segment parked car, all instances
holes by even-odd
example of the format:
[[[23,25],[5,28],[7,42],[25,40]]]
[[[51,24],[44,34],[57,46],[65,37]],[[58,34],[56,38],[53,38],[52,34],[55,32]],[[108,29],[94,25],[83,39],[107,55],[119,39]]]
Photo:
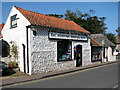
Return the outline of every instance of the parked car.
[[[4,74],[8,72],[8,66],[5,62],[1,61],[0,62],[0,75]]]

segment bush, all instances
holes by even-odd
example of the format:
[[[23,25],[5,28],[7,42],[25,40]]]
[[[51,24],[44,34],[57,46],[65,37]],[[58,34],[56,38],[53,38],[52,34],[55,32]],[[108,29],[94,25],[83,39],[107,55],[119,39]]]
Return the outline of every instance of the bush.
[[[8,64],[8,66],[10,69],[17,68],[18,68],[18,63],[13,61],[10,61]]]

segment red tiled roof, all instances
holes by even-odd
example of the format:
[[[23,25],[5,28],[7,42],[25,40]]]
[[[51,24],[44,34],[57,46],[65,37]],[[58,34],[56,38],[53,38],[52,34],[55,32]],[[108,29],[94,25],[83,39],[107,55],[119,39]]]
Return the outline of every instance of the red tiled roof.
[[[4,26],[4,24],[0,24],[0,38],[2,38],[3,37],[1,33],[2,30]]]
[[[75,23],[76,22],[71,21],[58,18],[50,16],[45,15],[38,13],[30,11],[23,9],[20,8],[15,6],[15,8],[21,12],[32,25],[36,25],[49,27],[62,29],[67,30],[73,30],[82,32],[86,33],[90,33],[90,32],[84,29]]]
[[[91,37],[91,41],[90,41],[92,46],[101,47],[102,47],[102,45],[96,41],[92,38]]]
[[[119,44],[120,42],[116,42],[114,43]]]
[[[115,36],[116,38],[116,44],[120,44],[120,36]]]

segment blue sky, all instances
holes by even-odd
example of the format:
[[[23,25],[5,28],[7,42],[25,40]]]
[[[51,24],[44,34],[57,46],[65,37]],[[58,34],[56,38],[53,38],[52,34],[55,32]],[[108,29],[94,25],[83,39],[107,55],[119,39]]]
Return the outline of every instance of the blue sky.
[[[106,18],[105,22],[107,27],[108,27],[107,31],[108,33],[112,33],[116,34],[115,30],[117,29],[118,25],[118,2],[2,2],[2,22],[5,23],[11,9],[14,5],[21,8],[29,10],[40,13],[45,14],[51,14],[49,13],[58,14],[65,14],[66,10],[69,10],[67,9],[74,11],[79,10],[84,13],[89,13],[89,10],[94,10],[96,11],[94,15],[98,16],[99,17],[106,17]]]

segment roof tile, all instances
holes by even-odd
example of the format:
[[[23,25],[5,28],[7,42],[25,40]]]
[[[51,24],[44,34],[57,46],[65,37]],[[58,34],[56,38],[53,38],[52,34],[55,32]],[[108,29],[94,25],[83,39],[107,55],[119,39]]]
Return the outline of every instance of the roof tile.
[[[3,37],[1,33],[2,30],[4,26],[4,24],[0,24],[0,38],[2,38]]]
[[[82,32],[86,33],[90,33],[90,32],[81,27],[74,22],[72,21],[62,19],[50,16],[45,15],[38,13],[26,10],[15,6],[15,8],[21,12],[32,25],[36,25],[49,27],[62,29],[67,30],[73,30]]]
[[[91,38],[90,42],[91,40],[91,45],[94,46],[98,47],[102,47],[103,46],[92,38]]]

